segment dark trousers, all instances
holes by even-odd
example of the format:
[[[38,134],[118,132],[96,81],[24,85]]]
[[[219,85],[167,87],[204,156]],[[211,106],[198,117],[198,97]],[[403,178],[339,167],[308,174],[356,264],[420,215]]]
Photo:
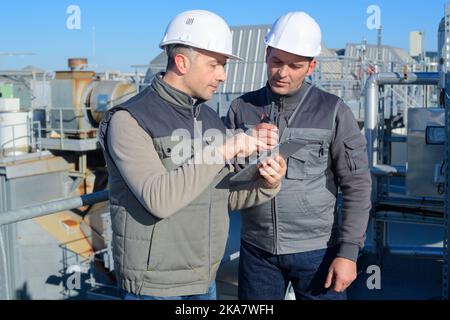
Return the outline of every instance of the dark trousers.
[[[280,300],[285,298],[286,290],[290,280],[297,300],[342,300],[346,299],[346,292],[338,293],[324,288],[329,266],[336,256],[337,247],[335,247],[299,253],[280,255],[273,255],[243,241],[242,240],[240,249],[239,274],[239,299],[246,300]]]

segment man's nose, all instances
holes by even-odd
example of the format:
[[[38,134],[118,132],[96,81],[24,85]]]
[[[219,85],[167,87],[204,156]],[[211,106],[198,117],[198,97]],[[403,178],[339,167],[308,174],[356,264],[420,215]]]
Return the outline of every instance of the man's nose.
[[[278,68],[278,73],[281,78],[285,78],[283,77],[287,76],[288,70],[286,69],[288,69],[287,65],[284,65]]]
[[[218,75],[217,80],[221,82],[224,82],[226,80],[226,76],[225,67],[221,67],[219,72]]]

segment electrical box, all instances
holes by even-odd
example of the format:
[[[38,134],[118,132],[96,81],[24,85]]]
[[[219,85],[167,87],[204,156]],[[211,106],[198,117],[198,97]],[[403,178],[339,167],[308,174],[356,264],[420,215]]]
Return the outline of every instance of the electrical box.
[[[445,129],[445,110],[441,108],[409,108],[408,113],[407,136],[407,164],[406,187],[406,194],[411,196],[424,197],[443,197],[445,193],[445,169],[446,165],[444,161],[446,132]]]

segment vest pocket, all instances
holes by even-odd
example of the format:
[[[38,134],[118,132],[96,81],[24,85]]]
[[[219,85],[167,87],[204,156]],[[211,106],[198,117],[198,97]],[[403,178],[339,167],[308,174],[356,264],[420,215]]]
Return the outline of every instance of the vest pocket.
[[[313,231],[314,229],[318,236],[323,231],[329,232],[334,220],[334,210],[336,202],[336,198],[330,191],[325,188],[322,188],[313,192],[306,192],[302,195],[304,200],[303,204],[304,204],[307,211],[314,216],[310,226]]]
[[[286,178],[291,179],[305,179],[307,176],[306,170],[306,166],[307,156],[303,154],[295,155],[295,154],[291,156],[290,156],[287,161],[287,166]]]
[[[319,176],[323,174],[326,169],[327,163],[327,155],[323,146],[323,141],[316,141],[310,143],[296,153],[289,157],[287,163],[288,167],[287,169],[286,178],[291,179],[312,179]]]
[[[161,221],[157,223],[156,222],[153,228],[152,233],[151,239],[149,245],[147,261],[147,271],[151,271],[155,270],[159,263],[159,260],[161,256],[157,247],[158,246],[160,241],[157,237],[156,233],[163,221]]]
[[[157,138],[153,140],[154,145],[159,157],[165,168],[169,171],[174,169],[180,166],[192,157],[193,151],[192,140],[186,138],[179,141],[173,141],[171,137],[163,137],[161,138]]]

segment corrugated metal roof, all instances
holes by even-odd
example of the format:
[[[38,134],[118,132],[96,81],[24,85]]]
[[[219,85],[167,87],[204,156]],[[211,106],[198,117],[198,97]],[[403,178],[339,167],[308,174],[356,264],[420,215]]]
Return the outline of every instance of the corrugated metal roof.
[[[231,28],[233,36],[233,46],[237,55],[245,60],[243,61],[229,61],[226,68],[227,74],[227,80],[222,86],[221,93],[242,93],[255,90],[265,85],[266,79],[265,50],[264,38],[270,29],[270,25],[255,25],[253,26],[240,26]]]

